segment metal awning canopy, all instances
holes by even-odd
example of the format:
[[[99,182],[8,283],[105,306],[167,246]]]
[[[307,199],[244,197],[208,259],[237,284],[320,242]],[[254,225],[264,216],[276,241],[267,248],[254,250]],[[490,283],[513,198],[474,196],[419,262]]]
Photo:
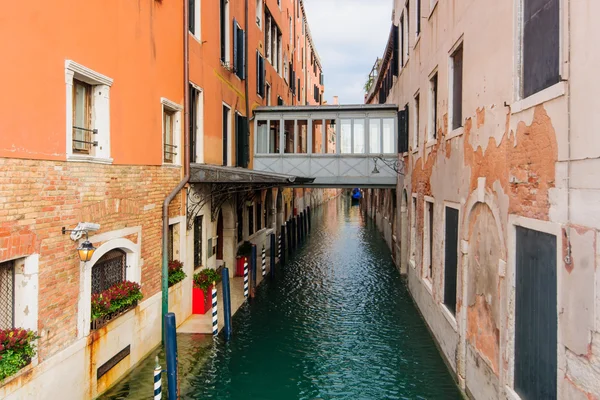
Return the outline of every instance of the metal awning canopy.
[[[191,164],[190,169],[190,178],[189,182],[193,184],[212,183],[235,184],[245,185],[252,184],[263,184],[284,185],[288,186],[295,185],[309,184],[313,182],[314,178],[303,177],[290,175],[251,170],[243,168],[211,165],[205,164]]]

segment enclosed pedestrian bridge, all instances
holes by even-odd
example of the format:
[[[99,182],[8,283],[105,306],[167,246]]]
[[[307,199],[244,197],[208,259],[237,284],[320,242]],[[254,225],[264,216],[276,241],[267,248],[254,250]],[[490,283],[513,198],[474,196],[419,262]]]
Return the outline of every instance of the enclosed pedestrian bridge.
[[[265,172],[311,178],[315,179],[304,187],[395,187],[398,173],[398,109],[396,105],[327,105],[323,106],[296,106],[260,107],[254,110],[254,170]]]

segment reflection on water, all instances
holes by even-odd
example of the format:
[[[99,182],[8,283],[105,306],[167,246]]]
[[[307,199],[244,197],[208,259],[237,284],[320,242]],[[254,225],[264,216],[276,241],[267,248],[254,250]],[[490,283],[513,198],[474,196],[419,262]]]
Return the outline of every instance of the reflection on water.
[[[254,302],[242,308],[234,318],[234,337],[229,343],[202,336],[180,335],[178,339],[181,367],[181,396],[185,399],[458,399],[460,395],[424,323],[421,319],[391,259],[390,253],[377,230],[349,202],[337,201],[314,211],[312,234],[284,268],[278,270],[276,279],[261,287]],[[111,399],[151,399],[153,360],[152,356],[104,398]]]

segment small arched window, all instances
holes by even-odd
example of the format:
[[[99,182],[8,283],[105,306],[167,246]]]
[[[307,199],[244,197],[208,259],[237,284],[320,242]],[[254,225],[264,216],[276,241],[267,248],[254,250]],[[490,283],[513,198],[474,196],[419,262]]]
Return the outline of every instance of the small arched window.
[[[100,293],[108,289],[119,282],[125,281],[126,273],[126,253],[120,249],[113,249],[102,256],[95,264],[92,269],[92,294]]]

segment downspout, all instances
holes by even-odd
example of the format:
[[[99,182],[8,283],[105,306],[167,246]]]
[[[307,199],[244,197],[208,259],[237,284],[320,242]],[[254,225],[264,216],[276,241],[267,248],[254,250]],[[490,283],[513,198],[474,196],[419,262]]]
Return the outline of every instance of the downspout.
[[[246,125],[247,131],[246,131],[248,147],[248,164],[243,167],[249,168],[250,156],[250,118],[251,120],[249,101],[249,60],[248,56],[249,38],[249,0],[245,0],[245,21],[246,33],[244,36],[244,51],[245,67],[244,65],[245,73],[245,98],[246,120]],[[240,138],[236,138],[236,143],[238,139]],[[239,151],[239,144],[238,149]]]
[[[165,199],[163,204],[162,249],[162,282],[161,286],[162,294],[162,336],[164,344],[165,331],[164,317],[168,312],[168,244],[169,216],[168,209],[170,203],[175,197],[182,190],[189,180],[190,176],[189,141],[189,123],[188,119],[189,109],[189,51],[188,46],[189,42],[188,33],[188,23],[189,5],[188,0],[183,0],[184,9],[183,18],[183,46],[184,58],[183,62],[184,86],[184,121],[183,125],[184,129],[184,145],[183,149],[184,171],[184,176],[177,186],[173,189]]]
[[[568,15],[567,20],[567,28],[568,42],[567,57],[569,70],[567,80],[567,105],[568,113],[567,111],[568,126],[567,130],[568,140],[567,180],[567,225],[566,229],[567,241],[567,247],[566,251],[567,253],[564,258],[564,263],[570,266],[572,262],[571,235],[571,176],[572,171],[571,164],[572,160],[571,131],[571,112],[572,108],[571,101],[571,88],[570,84],[571,70],[571,21],[571,3],[569,0],[567,7],[568,7],[567,11]]]

